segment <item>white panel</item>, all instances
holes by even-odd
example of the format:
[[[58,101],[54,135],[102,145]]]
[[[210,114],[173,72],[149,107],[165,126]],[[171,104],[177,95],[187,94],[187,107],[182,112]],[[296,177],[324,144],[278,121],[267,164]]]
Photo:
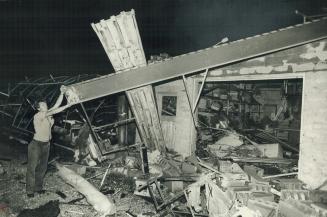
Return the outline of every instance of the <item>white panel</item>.
[[[146,65],[146,60],[139,33],[135,17],[134,9],[129,12],[122,12],[116,16],[112,16],[107,20],[102,20],[96,24],[90,24],[96,33],[106,52],[116,72],[132,68]]]

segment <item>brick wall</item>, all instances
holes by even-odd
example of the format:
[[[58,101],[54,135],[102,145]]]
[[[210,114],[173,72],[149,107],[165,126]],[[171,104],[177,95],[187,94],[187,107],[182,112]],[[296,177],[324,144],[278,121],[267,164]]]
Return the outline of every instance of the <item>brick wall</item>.
[[[217,79],[221,81],[224,76],[229,78],[224,80],[233,80],[233,76],[244,77],[244,80],[260,78],[264,75],[266,80],[273,76],[276,80],[280,74],[281,78],[285,75],[296,76],[300,73],[304,75],[303,97],[300,144],[299,171],[299,178],[312,188],[316,188],[322,185],[326,184],[325,188],[327,191],[327,39],[272,54],[262,57],[217,69],[210,72],[208,80],[213,81]]]
[[[327,78],[327,40],[325,40],[276,53],[252,60],[214,70],[209,73],[208,79],[212,81],[216,78],[220,81],[222,77],[228,76],[231,81],[233,76],[244,76],[244,80],[249,79],[255,79],[256,76],[264,74],[268,80],[270,75],[276,78],[276,74],[283,74],[287,73],[296,75],[298,73],[304,74],[303,100],[300,148],[299,171],[299,178],[312,188],[316,188],[327,181]],[[193,124],[189,106],[186,96],[182,80],[172,82],[161,85],[155,87],[159,112],[161,115],[162,99],[163,95],[177,95],[177,112],[176,117],[164,117],[160,115],[163,128],[168,127],[173,127],[173,130],[167,133],[166,139],[171,141],[169,147],[186,156],[190,155],[195,149],[195,138],[196,132]],[[196,85],[190,81],[188,86],[192,93],[194,101],[196,89]]]

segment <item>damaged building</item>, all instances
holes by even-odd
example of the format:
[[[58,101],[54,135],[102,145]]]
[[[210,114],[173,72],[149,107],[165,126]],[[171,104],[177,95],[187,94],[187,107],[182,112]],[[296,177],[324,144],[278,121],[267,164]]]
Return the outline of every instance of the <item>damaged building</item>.
[[[33,117],[37,109],[34,104],[41,98],[46,98],[48,105],[54,105],[60,91],[60,87],[64,87],[65,102],[71,106],[55,116],[55,122],[52,131],[51,150],[45,183],[46,197],[39,195],[29,203],[16,205],[11,190],[3,187],[0,193],[6,200],[0,202],[0,212],[21,216],[197,216],[261,217],[327,216],[327,170],[326,121],[327,105],[327,19],[323,18],[231,42],[226,39],[211,47],[178,56],[172,57],[165,53],[146,59],[134,9],[90,25],[104,49],[115,71],[107,75],[82,75],[28,79],[9,89],[8,94],[4,93],[0,113],[3,124],[1,130],[4,141],[15,147],[20,146],[25,153],[34,133]],[[14,160],[3,157],[0,167],[1,180],[8,185],[14,178],[17,183],[16,190],[24,190],[27,159]],[[53,210],[47,214],[43,214],[49,207]]]

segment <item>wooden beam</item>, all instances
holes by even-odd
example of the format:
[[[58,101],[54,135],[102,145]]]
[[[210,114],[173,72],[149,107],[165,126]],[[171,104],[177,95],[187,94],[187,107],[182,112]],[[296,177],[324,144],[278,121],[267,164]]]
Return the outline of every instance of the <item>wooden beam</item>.
[[[9,97],[9,94],[5,93],[0,91],[0,94],[5,96],[8,97]]]
[[[192,118],[194,126],[195,126],[196,129],[197,125],[197,124],[195,116],[192,110],[193,109],[192,106],[191,99],[190,95],[188,91],[187,84],[186,84],[187,82],[185,77],[183,74],[182,79],[183,77],[183,83],[185,90],[187,98],[189,105]]]
[[[99,140],[98,136],[95,132],[92,127],[92,125],[85,108],[83,104],[84,103],[80,103],[80,105],[82,109],[86,119],[86,121],[90,129],[92,137],[94,138],[95,142],[96,143],[94,147],[95,147],[97,153],[97,157],[100,162],[101,162],[101,156],[105,154],[105,151],[103,146],[102,141]]]
[[[113,128],[117,127],[124,124],[128,124],[135,121],[135,118],[128,118],[130,119],[121,120],[114,123],[104,125],[100,126],[94,127],[93,128],[94,131],[98,131],[104,128],[112,127]]]
[[[201,86],[198,93],[196,100],[194,104],[192,112],[195,113],[195,111],[197,107],[198,103],[200,99],[201,93],[203,89],[206,79],[208,75],[209,69],[206,69],[205,74],[202,81]]]
[[[264,179],[276,178],[281,177],[290,176],[294,175],[298,175],[298,172],[293,172],[289,173],[280,174],[274,175],[261,177]]]
[[[153,90],[151,85],[131,90],[126,92],[127,97],[130,104],[130,107],[133,112],[140,135],[144,144],[152,151],[157,149],[163,154],[165,154],[165,143],[161,126],[157,108]]]

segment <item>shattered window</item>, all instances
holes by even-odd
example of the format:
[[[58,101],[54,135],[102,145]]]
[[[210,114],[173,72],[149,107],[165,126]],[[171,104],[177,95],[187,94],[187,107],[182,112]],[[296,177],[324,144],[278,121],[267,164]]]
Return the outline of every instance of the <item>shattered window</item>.
[[[176,116],[176,110],[177,100],[177,96],[163,96],[162,99],[162,110],[161,115],[166,116]]]

